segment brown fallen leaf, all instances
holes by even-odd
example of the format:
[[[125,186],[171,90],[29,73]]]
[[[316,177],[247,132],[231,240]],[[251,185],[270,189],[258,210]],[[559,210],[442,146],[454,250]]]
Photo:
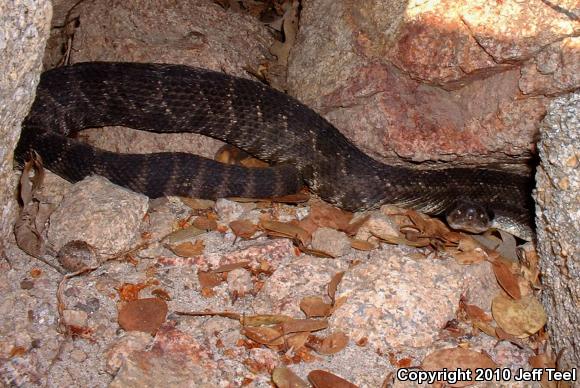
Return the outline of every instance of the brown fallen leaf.
[[[540,278],[539,257],[533,245],[529,243],[522,246],[519,252],[520,263],[522,264],[522,276],[531,283],[532,287],[539,289],[541,286],[540,282]]]
[[[345,272],[343,271],[335,274],[332,278],[328,285],[328,294],[331,299],[332,303],[332,305],[335,305],[335,299],[337,288],[341,281],[344,276]]]
[[[492,313],[495,320],[502,329],[513,336],[520,338],[526,338],[536,333],[545,325],[547,318],[544,308],[538,300],[532,295],[525,296],[518,300],[514,300],[499,294],[492,302]]]
[[[165,246],[175,254],[181,257],[191,257],[200,255],[204,252],[205,246],[203,240],[196,240],[195,243],[189,241],[173,246],[168,244]]]
[[[215,205],[215,201],[211,200],[194,198],[186,197],[180,197],[181,202],[193,210],[206,210],[211,209]]]
[[[285,67],[287,66],[289,54],[291,49],[294,45],[296,38],[299,16],[299,1],[293,1],[292,6],[287,9],[283,17],[282,28],[284,33],[285,41],[283,42],[276,41],[270,48],[270,52],[277,58],[277,65]]]
[[[343,230],[348,236],[352,236],[356,235],[360,228],[370,219],[371,216],[372,215],[368,214],[364,216],[359,218],[354,221],[353,222],[352,218],[347,227]]]
[[[193,220],[192,225],[199,229],[203,230],[208,231],[216,230],[218,225],[217,224],[216,220],[205,217],[201,216],[197,217]]]
[[[342,350],[347,346],[349,341],[349,337],[343,332],[339,331],[332,334],[323,339],[322,343],[319,347],[315,349],[319,354],[329,355],[334,354]]]
[[[161,299],[157,298],[147,298],[128,302],[121,307],[118,314],[118,323],[125,331],[139,331],[154,334],[165,321],[168,310],[167,303]]]
[[[324,301],[321,297],[313,296],[307,296],[302,299],[300,303],[300,308],[308,318],[317,317],[327,317],[330,313],[332,306]]]
[[[263,345],[270,346],[281,346],[284,344],[284,340],[282,331],[278,328],[272,327],[261,326],[259,327],[246,327],[242,328],[242,334],[254,341]]]
[[[465,313],[467,319],[471,322],[473,326],[488,335],[492,337],[497,337],[496,331],[495,327],[490,324],[493,322],[493,318],[482,309],[476,305],[472,305],[468,304],[461,300],[460,305],[461,310]]]
[[[197,236],[205,233],[206,232],[193,226],[190,226],[185,228],[177,230],[171,233],[164,237],[162,241],[167,244],[173,245],[183,242]]]
[[[250,239],[258,230],[258,226],[254,224],[248,220],[236,220],[231,222],[230,222],[229,226],[234,234],[239,237],[246,239]]]
[[[168,301],[172,300],[171,296],[170,295],[167,291],[159,288],[152,290],[151,293],[154,296],[166,301]]]
[[[214,272],[204,271],[198,271],[198,279],[202,288],[212,288],[220,284],[224,281],[223,277],[219,274]]]
[[[444,369],[451,370],[455,370],[460,368],[464,370],[468,369],[472,370],[472,375],[474,379],[476,375],[475,370],[479,368],[497,368],[497,366],[490,357],[483,353],[459,347],[439,350],[433,352],[426,356],[420,368],[426,371],[440,371]],[[456,387],[463,387],[472,385],[476,382],[473,380],[471,381],[461,381],[454,384],[449,384],[449,386]],[[442,383],[445,381],[438,381]]]
[[[495,275],[499,285],[514,299],[520,299],[521,295],[518,277],[514,275],[511,269],[511,264],[504,261],[496,257],[491,263]]]
[[[228,312],[217,312],[211,311],[197,312],[193,312],[175,311],[175,314],[179,315],[188,316],[218,316],[236,320],[240,321],[241,317],[242,316],[238,313]]]
[[[247,315],[241,317],[240,322],[243,326],[255,326],[274,325],[293,320],[293,318],[289,316],[285,315],[273,315],[264,314],[260,315]]]
[[[329,372],[321,370],[312,370],[308,375],[308,379],[312,385],[316,388],[358,388],[356,385],[351,383],[344,379]]]
[[[248,269],[250,262],[248,261],[242,261],[238,262],[232,263],[222,265],[217,268],[210,271],[210,272],[217,273],[229,272],[234,270],[237,269],[244,268]]]
[[[45,244],[42,235],[50,215],[54,209],[53,205],[45,202],[37,195],[43,183],[45,174],[41,158],[36,152],[32,152],[29,159],[25,163],[22,174],[20,178],[20,189],[19,194],[21,202],[23,206],[14,224],[14,231],[17,244],[23,251],[34,257],[46,262],[42,257],[45,252]],[[31,177],[32,171],[35,174]]]
[[[327,227],[343,231],[348,230],[350,221],[353,217],[352,213],[343,210],[320,201],[312,203],[309,215],[307,218],[320,227]]]
[[[272,372],[272,380],[277,388],[308,388],[311,386],[301,379],[293,372],[289,368],[283,367],[276,367]]]
[[[365,251],[369,251],[373,250],[377,248],[377,245],[367,241],[355,239],[351,239],[351,247],[357,250]]]
[[[542,354],[535,355],[529,358],[529,363],[532,368],[537,369],[545,369],[549,368],[552,369],[556,369],[556,360],[546,353]],[[542,375],[540,383],[543,388],[558,388],[558,381],[548,381],[548,373],[542,373]]]
[[[275,221],[264,220],[260,222],[260,227],[266,231],[269,235],[274,236],[281,237],[285,237],[298,240],[302,245],[306,246],[309,242],[311,237],[309,233],[305,230],[297,226],[292,224]]]
[[[299,192],[299,193],[273,197],[271,199],[272,202],[280,203],[295,204],[303,203],[307,202],[310,198],[310,195],[306,192]]]
[[[288,335],[287,334],[286,341],[287,349],[293,349],[294,352],[296,352],[303,348],[308,340],[309,337],[311,333],[309,332],[300,332]]]
[[[493,318],[482,309],[478,306],[465,303],[461,302],[461,308],[465,311],[469,319],[473,320],[477,320],[485,322],[489,322],[493,321]]]
[[[324,329],[328,327],[328,320],[303,319],[294,319],[282,323],[283,334],[286,334],[300,332],[312,332]]]

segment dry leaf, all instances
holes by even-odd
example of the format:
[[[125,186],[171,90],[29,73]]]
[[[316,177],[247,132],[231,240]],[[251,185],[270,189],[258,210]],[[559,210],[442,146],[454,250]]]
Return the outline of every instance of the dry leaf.
[[[500,259],[496,259],[492,261],[492,267],[498,283],[512,298],[517,299],[521,299],[521,294],[520,290],[518,277],[513,274],[511,270],[511,265]]]
[[[195,218],[192,224],[195,227],[202,230],[208,231],[217,229],[217,223],[214,219],[210,219],[207,217],[201,217],[201,216]]]
[[[331,308],[331,304],[325,303],[321,297],[313,296],[309,296],[302,299],[300,303],[300,308],[305,314],[308,318],[317,317],[326,317],[330,314]]]
[[[283,29],[285,40],[284,42],[275,42],[270,49],[270,52],[277,57],[277,65],[286,67],[290,51],[294,44],[295,43],[298,25],[299,13],[298,9],[299,5],[299,1],[293,1],[292,5],[285,13],[283,17]]]
[[[378,246],[367,241],[355,239],[351,239],[351,247],[358,250],[365,251],[370,251],[376,248]]]
[[[492,313],[495,320],[501,328],[511,335],[520,338],[525,338],[538,332],[546,323],[547,317],[543,307],[539,301],[532,295],[525,296],[518,300],[513,300],[504,296],[500,295],[495,297],[492,303]]]
[[[319,354],[329,355],[334,354],[340,351],[346,347],[349,341],[349,337],[345,333],[341,332],[336,332],[323,339],[321,344],[316,350]]]
[[[260,222],[260,226],[270,235],[281,237],[286,237],[297,240],[305,246],[309,243],[311,237],[309,233],[305,230],[297,226],[288,223],[284,223],[276,221],[267,221],[265,220]]]
[[[328,285],[328,294],[331,299],[333,306],[335,303],[335,297],[338,285],[339,285],[343,278],[345,273],[344,271],[335,274],[331,280]]]
[[[473,378],[476,376],[475,369],[480,368],[497,368],[497,366],[490,357],[485,354],[471,350],[459,347],[439,350],[427,355],[423,361],[421,368],[426,371],[440,371],[446,368],[448,370],[455,370],[460,368],[464,370],[471,369]],[[462,387],[475,384],[473,380],[471,381],[461,381],[454,384],[449,384],[449,386],[456,387]]]
[[[454,250],[449,250],[449,252],[453,257],[459,264],[467,265],[479,263],[484,262],[487,258],[487,254],[480,247],[472,251],[461,252]]]
[[[35,152],[33,152],[30,159],[25,163],[20,180],[20,198],[23,205],[19,215],[14,224],[14,229],[17,245],[24,251],[30,255],[37,258],[41,258],[45,252],[45,247],[42,235],[48,219],[53,210],[53,206],[43,202],[37,197],[37,193],[42,185],[45,175],[40,156]],[[29,175],[34,170],[34,177]]]
[[[172,299],[169,293],[165,290],[157,288],[157,289],[152,290],[151,293],[153,296],[157,297],[166,301],[170,301]]]
[[[289,316],[283,315],[272,315],[262,314],[264,315],[243,316],[240,321],[243,326],[256,326],[271,325],[280,324],[294,319]]]
[[[254,341],[263,345],[272,346],[281,346],[284,344],[284,340],[282,331],[276,328],[268,327],[260,326],[262,327],[244,327],[242,330],[242,334]]]
[[[118,316],[118,323],[125,331],[139,331],[154,334],[165,321],[168,309],[166,302],[158,298],[146,298],[128,302],[120,308]]]
[[[223,277],[217,273],[211,272],[202,271],[198,271],[198,279],[202,288],[212,288],[220,284],[224,281]]]
[[[241,261],[239,262],[231,263],[222,265],[219,267],[215,269],[211,270],[211,272],[216,273],[220,273],[233,271],[233,270],[242,268],[246,269],[249,268],[250,261]]]
[[[370,219],[371,216],[372,215],[368,214],[362,217],[361,217],[354,221],[349,222],[348,226],[343,230],[347,235],[352,236],[356,235],[360,228],[361,227]]]
[[[242,238],[249,239],[258,231],[258,227],[249,220],[237,220],[230,222],[229,226],[232,230],[235,235]]]
[[[191,257],[196,256],[202,254],[205,248],[204,242],[201,240],[196,240],[195,243],[190,242],[186,242],[179,244],[175,246],[167,245],[165,246],[169,249],[175,254],[181,257]]]
[[[193,210],[204,210],[211,209],[215,205],[215,201],[211,200],[194,198],[184,197],[180,197],[181,202]]]
[[[287,336],[286,340],[286,344],[288,348],[289,349],[293,349],[294,351],[295,352],[303,348],[308,340],[309,335],[310,337],[310,332],[298,332],[300,333],[291,334]]]
[[[475,305],[466,304],[462,304],[462,308],[463,308],[467,315],[472,321],[475,320],[486,322],[490,322],[493,321],[493,318],[487,314],[484,310],[479,307]]]
[[[282,196],[272,197],[270,201],[280,203],[295,204],[307,202],[310,198],[310,195],[306,192],[298,192],[300,193],[286,195]]]
[[[301,379],[293,372],[289,368],[283,367],[276,367],[272,372],[272,380],[277,388],[308,388],[311,386]]]
[[[544,369],[548,368],[552,369],[556,369],[556,361],[551,357],[547,354],[539,354],[533,356],[529,358],[529,363],[532,368],[537,369]],[[542,375],[540,383],[543,388],[558,388],[558,381],[548,381],[548,373],[542,373]]]
[[[328,320],[303,319],[293,319],[293,320],[282,323],[283,334],[286,334],[298,332],[312,332],[324,329],[328,327]]]
[[[308,379],[312,385],[316,388],[358,388],[357,386],[340,377],[333,374],[329,372],[321,370],[312,370],[308,375]]]
[[[179,315],[190,316],[218,316],[223,317],[240,321],[241,317],[242,316],[238,313],[228,312],[216,312],[212,311],[196,312],[191,312],[175,311],[175,314]]]
[[[335,207],[323,202],[318,201],[312,204],[308,218],[319,227],[328,227],[333,229],[345,231],[349,229],[349,223],[353,217],[352,213],[343,210]]]
[[[191,227],[183,228],[171,233],[164,238],[163,241],[168,244],[176,244],[181,242],[185,240],[188,240],[192,238],[201,234],[205,233],[205,231],[197,228],[193,226],[189,226]]]

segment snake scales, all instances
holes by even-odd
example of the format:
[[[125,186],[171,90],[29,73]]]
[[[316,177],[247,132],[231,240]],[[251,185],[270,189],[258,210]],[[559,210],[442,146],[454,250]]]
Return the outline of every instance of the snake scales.
[[[177,65],[91,62],[51,70],[42,74],[34,104],[24,123],[21,138],[15,152],[16,159],[21,162],[28,150],[33,148],[40,154],[46,167],[70,181],[77,181],[91,174],[101,175],[118,184],[153,197],[176,195],[207,198],[230,197],[269,197],[297,192],[304,183],[323,199],[347,210],[364,210],[388,203],[416,209],[434,215],[471,213],[494,220],[499,227],[526,239],[532,238],[531,178],[499,170],[480,168],[451,168],[436,170],[417,170],[406,167],[385,165],[364,154],[325,119],[293,98],[257,82],[206,70]],[[85,128],[116,125],[157,132],[193,132],[213,137],[234,145],[261,159],[276,164],[269,168],[247,168],[226,165],[186,153],[118,154],[98,149],[67,136]]]

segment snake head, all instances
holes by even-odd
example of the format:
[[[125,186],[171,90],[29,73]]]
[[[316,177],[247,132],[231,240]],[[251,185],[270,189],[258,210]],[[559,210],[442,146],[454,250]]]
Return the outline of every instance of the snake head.
[[[484,232],[492,226],[493,216],[486,208],[478,204],[472,202],[460,200],[455,202],[453,206],[446,212],[446,219],[449,226],[454,229],[461,230],[476,234]]]

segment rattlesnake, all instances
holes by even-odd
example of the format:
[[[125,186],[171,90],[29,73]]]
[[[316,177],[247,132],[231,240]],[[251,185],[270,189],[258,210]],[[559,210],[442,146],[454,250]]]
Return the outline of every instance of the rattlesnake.
[[[455,221],[466,214],[472,214],[486,222],[492,218],[498,226],[526,239],[532,238],[532,178],[496,169],[482,168],[452,168],[429,170],[387,165],[366,155],[320,115],[295,99],[258,82],[207,70],[179,65],[90,62],[51,70],[42,74],[33,106],[23,125],[21,138],[14,155],[19,162],[31,147],[40,154],[47,168],[71,181],[77,181],[91,174],[99,174],[118,184],[153,197],[168,195],[192,196],[210,199],[229,196],[262,198],[297,192],[303,183],[324,200],[350,211],[370,209],[388,203],[416,209],[434,215],[448,214]],[[185,153],[117,154],[101,150],[69,137],[80,129],[116,125],[157,132],[193,132],[213,137],[234,145],[263,160],[275,164],[266,168],[249,168],[230,166]]]

